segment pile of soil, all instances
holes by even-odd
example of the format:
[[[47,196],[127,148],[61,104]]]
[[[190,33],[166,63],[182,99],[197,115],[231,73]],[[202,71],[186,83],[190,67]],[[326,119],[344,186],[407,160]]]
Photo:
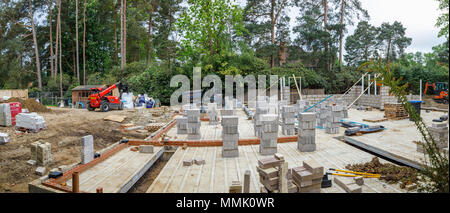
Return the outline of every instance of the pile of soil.
[[[35,100],[36,99],[28,99],[24,100],[19,98],[12,97],[14,98],[11,98],[6,101],[7,103],[14,102],[20,102],[22,106],[22,108],[28,109],[30,113],[31,112],[51,112],[51,110]]]
[[[371,162],[368,162],[363,164],[359,164],[347,165],[346,169],[359,172],[373,173],[382,175],[381,179],[386,180],[388,183],[393,184],[399,183],[402,190],[407,185],[418,182],[418,173],[415,169],[408,167],[402,166],[398,166],[388,163],[383,164],[379,161],[378,157],[374,157]]]

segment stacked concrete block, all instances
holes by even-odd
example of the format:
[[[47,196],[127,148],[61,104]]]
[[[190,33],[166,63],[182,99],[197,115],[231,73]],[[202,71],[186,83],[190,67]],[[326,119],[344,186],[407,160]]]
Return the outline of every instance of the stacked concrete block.
[[[177,134],[187,134],[187,117],[180,117],[178,118],[177,119]]]
[[[259,151],[261,155],[271,155],[276,153],[277,151],[278,130],[279,130],[278,118],[278,114],[265,114],[260,117],[262,126],[262,129],[260,138],[260,142]]]
[[[48,164],[52,161],[51,148],[51,144],[47,142],[44,142],[38,141],[31,144],[31,160],[36,161],[36,164],[40,166],[44,166]]]
[[[359,185],[353,180],[349,177],[334,177],[334,182],[342,188],[348,193],[362,193],[362,189],[361,185]]]
[[[303,162],[303,166],[299,167],[292,168],[291,171],[293,182],[298,188],[298,192],[303,193],[321,193],[321,183],[324,172],[324,168],[315,161],[313,160],[308,160]]]
[[[298,149],[302,152],[312,152],[316,150],[315,137],[316,115],[315,113],[300,113],[298,117],[299,126],[298,127]]]
[[[46,172],[46,168],[44,167],[37,167],[35,171],[35,174],[41,176],[43,176]]]
[[[36,113],[19,113],[16,117],[16,128],[23,128],[29,130],[29,131],[38,132],[41,130],[47,129],[46,128],[46,124],[44,118]]]
[[[446,123],[433,123],[431,127],[428,128],[432,137],[435,140],[437,148],[442,152],[443,150],[448,148],[448,143],[449,137],[448,132],[448,128]],[[422,153],[426,152],[423,146],[424,146],[423,142],[419,142],[418,144],[417,142],[417,151]]]
[[[283,95],[282,96],[283,100],[287,102],[289,105],[290,101],[290,88],[289,86],[285,86],[284,88],[283,86],[283,92],[282,90],[283,94],[282,92]]]
[[[217,104],[215,103],[208,103],[208,110],[209,124],[212,125],[217,125],[218,123],[218,117]]]
[[[222,139],[223,143],[222,150],[222,156],[225,157],[237,157],[239,156],[238,145],[239,138],[238,125],[238,116],[223,116],[221,121],[222,125]]]
[[[284,157],[278,154],[267,158],[258,160],[258,165],[256,168],[260,178],[260,182],[263,186],[263,191],[272,192],[283,192],[283,186],[288,188],[286,192],[290,193],[294,193],[298,191],[297,186],[292,183],[292,178],[290,177],[289,170],[285,167],[287,167]],[[287,170],[286,174],[281,174],[285,168]],[[285,181],[285,183],[282,182]]]
[[[297,100],[297,109],[298,111],[296,112],[301,113],[308,108],[306,107],[309,106],[309,101],[301,100]]]
[[[261,117],[269,112],[269,108],[267,107],[257,106],[255,114],[253,119],[254,123],[254,132],[256,137],[260,137],[262,130],[262,125]]]
[[[6,133],[4,133],[0,132],[0,145],[3,144],[9,143],[10,141],[9,135]]]
[[[295,113],[296,109],[292,106],[283,106],[281,109],[282,125],[282,131],[283,135],[295,135],[295,120],[296,122]]]
[[[327,111],[328,109],[327,116],[327,120],[325,124],[326,132],[326,133],[331,134],[337,134],[339,133],[340,125],[340,120],[342,120],[344,116],[342,111],[343,107],[339,105],[334,105],[336,106],[327,106]]]
[[[0,104],[0,126],[11,126],[12,124],[11,113],[11,109],[9,104]]]
[[[317,125],[321,127],[324,127],[327,120],[328,112],[326,103],[322,103],[318,105],[317,119]]]
[[[81,162],[82,164],[86,164],[90,162],[94,159],[94,140],[92,135],[88,135],[83,137],[81,142],[82,144],[82,151],[81,158],[82,156]]]
[[[201,124],[200,119],[200,109],[196,108],[198,109],[189,109],[185,110],[185,114],[187,118],[187,132],[188,136],[187,139],[190,140],[198,140],[201,138],[200,129]]]

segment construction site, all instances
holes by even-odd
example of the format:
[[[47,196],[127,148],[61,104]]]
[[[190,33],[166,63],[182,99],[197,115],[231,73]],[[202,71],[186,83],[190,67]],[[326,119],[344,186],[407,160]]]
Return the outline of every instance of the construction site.
[[[164,106],[149,108],[142,106],[119,110],[61,108],[44,106],[31,99],[13,98],[2,105],[1,141],[0,192],[59,193],[83,192],[88,193],[275,193],[398,193],[417,192],[418,186],[428,184],[418,174],[428,159],[421,142],[422,137],[403,107],[389,91],[388,87],[374,83],[364,86],[364,77],[344,94],[304,95],[298,90],[286,86],[285,79],[280,79],[279,93],[274,96],[267,95],[266,90],[259,91],[256,100],[246,100],[242,103],[235,98],[226,96],[222,103],[189,104],[177,106]],[[417,95],[407,95],[408,100],[412,103],[420,102],[418,113],[435,136],[439,150],[448,155],[448,105]],[[107,94],[115,85],[103,91]]]
[[[0,0],[0,196],[13,199],[17,196],[44,198],[42,203],[27,206],[54,211],[76,205],[85,207],[86,202],[60,202],[59,198],[81,197],[102,208],[116,203],[125,207],[146,205],[151,207],[193,207],[191,203],[211,201],[211,206],[240,208],[247,198],[275,207],[313,208],[354,209],[357,202],[347,197],[364,199],[377,193],[380,198],[415,196],[421,199],[405,199],[409,204],[395,206],[416,208],[415,200],[423,202],[422,197],[431,197],[449,194],[449,0],[269,0]],[[311,206],[299,196],[319,199],[319,205]],[[347,194],[334,200],[339,205],[333,205],[324,200],[336,194]],[[49,202],[62,204],[63,208],[42,205]],[[378,201],[365,205],[364,209],[385,202]],[[96,202],[103,199],[107,201],[106,206]]]

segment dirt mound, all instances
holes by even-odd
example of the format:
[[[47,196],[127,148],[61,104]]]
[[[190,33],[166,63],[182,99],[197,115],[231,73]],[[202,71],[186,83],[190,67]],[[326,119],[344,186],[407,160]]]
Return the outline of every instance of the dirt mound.
[[[29,112],[51,112],[51,110],[35,100],[36,99],[29,99],[25,100],[18,98],[13,98],[15,97],[11,98],[6,101],[7,103],[14,102],[20,102],[22,106],[22,108],[25,108],[29,110]]]
[[[347,165],[346,169],[359,172],[373,173],[382,175],[381,179],[385,180],[389,183],[400,183],[400,188],[405,188],[406,185],[413,183],[417,183],[418,179],[418,173],[415,169],[408,167],[402,166],[398,166],[388,163],[380,163],[378,158],[374,157],[371,162],[368,162],[363,164],[359,164]]]

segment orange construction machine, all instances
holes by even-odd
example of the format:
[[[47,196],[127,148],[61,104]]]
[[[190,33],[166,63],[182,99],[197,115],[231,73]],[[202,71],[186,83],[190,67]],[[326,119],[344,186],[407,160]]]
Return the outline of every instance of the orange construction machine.
[[[425,87],[424,95],[427,95],[428,88],[430,87],[434,88],[432,90],[433,98],[437,103],[441,103],[448,104],[449,99],[448,94],[448,84],[444,82],[430,83],[426,82]]]

